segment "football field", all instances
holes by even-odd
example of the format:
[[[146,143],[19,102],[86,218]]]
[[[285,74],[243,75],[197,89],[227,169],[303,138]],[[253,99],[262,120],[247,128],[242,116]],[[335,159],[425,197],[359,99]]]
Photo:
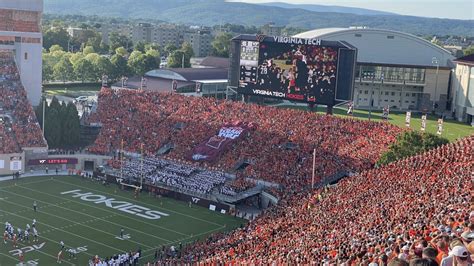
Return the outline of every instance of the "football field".
[[[86,265],[91,257],[98,255],[102,258],[108,257],[128,251],[142,250],[140,264],[153,260],[155,251],[164,245],[168,247],[172,245],[178,247],[180,243],[185,244],[202,238],[214,232],[231,230],[242,225],[245,221],[241,219],[211,211],[194,205],[190,208],[187,203],[163,197],[155,198],[143,192],[136,199],[132,192],[120,190],[117,185],[104,185],[77,177],[67,176],[25,177],[18,180],[0,182],[0,220],[2,228],[8,222],[12,224],[16,233],[18,226],[24,231],[27,224],[32,225],[32,220],[36,219],[36,225],[39,235],[38,242],[32,242],[33,238],[30,234],[30,241],[18,241],[18,247],[13,247],[12,241],[8,240],[6,244],[0,242],[0,265],[16,265],[19,261],[18,255],[20,248],[23,252],[25,265],[56,265],[57,254],[61,249],[60,241],[64,242],[65,246],[64,250],[71,249],[77,258],[70,258],[65,251],[62,265]],[[35,200],[37,204],[37,213],[32,209]]]

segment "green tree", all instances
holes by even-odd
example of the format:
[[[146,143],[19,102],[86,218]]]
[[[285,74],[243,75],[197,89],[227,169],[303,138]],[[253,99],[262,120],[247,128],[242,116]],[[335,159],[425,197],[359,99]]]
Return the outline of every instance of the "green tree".
[[[179,49],[177,48],[179,47],[177,47],[173,44],[170,43],[168,44],[164,47],[164,52],[166,56],[168,56],[173,52]]]
[[[190,62],[186,60],[186,58],[185,53],[181,50],[176,50],[171,53],[168,58],[168,67],[173,68],[178,68],[183,67],[183,59],[184,61],[184,67],[190,67]]]
[[[61,125],[60,114],[61,106],[59,102],[54,96],[49,106],[46,110],[45,119],[45,137],[48,143],[48,146],[52,148],[59,148],[61,145]]]
[[[42,58],[42,77],[43,81],[50,81],[54,79],[53,72],[53,67],[54,65],[52,60],[48,53],[43,53]]]
[[[121,35],[120,34],[116,32],[112,32],[110,35],[109,40],[111,53],[115,51],[118,47],[124,47],[127,51],[133,47],[133,42],[127,36]]]
[[[63,47],[62,47],[59,45],[55,44],[49,47],[49,52],[52,53],[59,51],[64,51]]]
[[[98,76],[98,78],[101,78],[104,74],[112,78],[113,74],[112,74],[114,67],[111,62],[109,58],[102,56],[98,58],[96,62],[94,62],[94,67]]]
[[[161,59],[159,51],[154,49],[148,49],[146,52],[146,59],[147,63],[146,64],[148,69],[150,70],[159,68],[161,61]],[[155,61],[153,62],[152,63],[152,58]]]
[[[95,76],[95,73],[93,64],[88,60],[84,58],[81,58],[73,65],[74,71],[76,77],[83,82],[86,80],[93,80]]]
[[[43,34],[43,47],[48,50],[51,46],[56,45],[60,46],[63,50],[67,50],[68,48],[68,43],[70,39],[70,37],[67,31],[62,27],[53,27],[55,28],[50,28],[44,31]]]
[[[128,60],[128,64],[127,64],[130,70],[135,74],[139,76],[141,76],[145,73],[146,69],[145,60],[145,55],[139,51],[133,51],[130,56]]]
[[[192,47],[190,43],[186,42],[185,41],[182,45],[181,49],[184,53],[186,57],[190,59],[191,58],[194,56],[194,52]]]
[[[93,46],[86,46],[83,50],[83,54],[86,55],[93,53],[95,53],[94,48]]]
[[[127,50],[123,47],[117,47],[119,48],[115,49],[115,54],[116,54],[120,56],[124,57],[128,54]]]
[[[139,42],[135,43],[134,47],[134,51],[139,51],[143,53],[144,53],[146,48],[145,47],[145,42],[141,41],[137,41]]]
[[[78,112],[75,105],[70,101],[65,108],[64,112],[65,114],[62,127],[63,129],[61,140],[62,138],[62,146],[67,148],[71,148],[76,147],[80,145],[80,122]]]
[[[226,32],[221,32],[223,33],[220,33],[216,36],[215,37],[211,44],[212,47],[211,54],[215,56],[224,57],[229,57],[229,52],[232,36],[231,34]]]
[[[397,141],[389,146],[389,150],[382,155],[378,162],[379,165],[383,165],[408,157],[418,154],[437,147],[443,145],[450,143],[447,139],[432,134],[426,133],[421,133],[417,131],[409,131],[402,134],[397,137]]]
[[[122,56],[116,54],[112,56],[111,61],[113,68],[113,70],[109,76],[111,79],[115,80],[123,76],[126,76],[129,72],[127,64],[127,60]]]
[[[64,56],[63,56],[55,66],[54,64],[53,70],[53,74],[56,80],[60,80],[64,82],[64,83],[67,81],[71,81],[73,78],[73,72],[74,70],[72,65],[68,57]]]
[[[466,56],[472,54],[474,54],[474,45],[471,45],[469,46],[465,49],[463,51],[463,55]]]

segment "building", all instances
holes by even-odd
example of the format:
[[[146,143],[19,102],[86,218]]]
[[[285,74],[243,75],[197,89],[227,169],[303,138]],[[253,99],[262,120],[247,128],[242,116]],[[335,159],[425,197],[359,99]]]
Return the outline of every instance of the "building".
[[[284,27],[280,26],[276,26],[275,23],[271,22],[272,23],[265,24],[265,25],[261,27],[262,32],[264,35],[273,36],[280,36]]]
[[[117,82],[111,86],[114,89],[126,88],[131,89],[138,89],[142,88],[148,90],[162,92],[169,92],[173,91],[173,84],[175,84],[175,91],[187,95],[209,97],[224,98],[227,86],[228,68],[209,67],[195,68],[184,68],[158,69],[147,72],[144,77],[146,81],[142,83],[142,77],[132,77],[126,80],[123,84],[122,81]]]
[[[153,27],[150,23],[138,23],[137,25],[133,26],[130,35],[130,37],[133,43],[142,42],[147,43],[151,43],[152,39],[152,35]]]
[[[452,110],[455,118],[459,121],[465,122],[470,124],[474,126],[474,57],[474,53],[454,60],[456,67],[453,79],[452,80],[453,96],[454,94],[453,101]]]
[[[83,35],[85,31],[85,29],[80,28],[68,27],[67,30],[68,34],[73,38],[75,37],[77,38]]]
[[[196,31],[190,31],[185,33],[184,37],[184,41],[190,43],[193,49],[195,58],[196,57],[205,57],[209,55],[211,51],[211,43],[213,39],[213,35],[212,37],[210,30],[198,30]]]
[[[39,104],[41,96],[42,72],[42,44],[41,21],[43,9],[43,0],[2,0],[0,3],[0,49],[13,50],[15,55],[15,60],[19,70],[22,83],[27,92],[28,98],[31,104],[35,106]]]
[[[170,44],[174,45],[178,47],[182,44],[184,36],[184,27],[176,25],[170,24],[162,24],[155,27],[154,27],[152,35],[152,42],[158,44],[162,47],[164,48],[166,45]]]
[[[372,108],[380,109],[386,106],[400,110],[410,110],[427,112],[435,109],[440,113],[450,110],[450,103],[453,97],[450,82],[454,58],[450,52],[419,37],[402,32],[380,29],[372,29],[364,27],[355,27],[353,28],[330,28],[318,29],[298,34],[296,37],[305,38],[315,38],[333,41],[345,41],[358,48],[354,94],[354,102],[356,107],[363,108]]]
[[[95,29],[101,34],[102,38],[102,41],[109,46],[110,42],[110,35],[114,32],[116,32],[121,35],[125,36],[130,37],[132,30],[132,29],[129,25],[123,24],[102,24],[99,28]]]

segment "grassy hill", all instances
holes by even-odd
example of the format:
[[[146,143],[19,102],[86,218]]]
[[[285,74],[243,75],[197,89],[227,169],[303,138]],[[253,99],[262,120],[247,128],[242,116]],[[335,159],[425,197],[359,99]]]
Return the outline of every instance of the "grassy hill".
[[[228,23],[259,26],[271,21],[281,25],[310,29],[328,27],[369,26],[367,27],[400,30],[414,34],[425,35],[431,34],[444,35],[450,34],[474,36],[474,20],[461,20],[428,18],[394,15],[364,15],[330,12],[317,12],[299,8],[289,8],[234,2],[227,2],[223,0],[142,0],[138,1],[132,0],[103,0],[99,1],[93,0],[44,0],[45,13],[60,14],[95,15],[139,19],[156,19],[176,23],[213,26],[212,25]]]

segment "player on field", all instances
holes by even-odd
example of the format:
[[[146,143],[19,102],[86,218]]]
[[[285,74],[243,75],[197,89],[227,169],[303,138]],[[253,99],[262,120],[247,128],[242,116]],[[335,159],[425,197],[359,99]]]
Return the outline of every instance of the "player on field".
[[[34,200],[33,205],[34,212],[37,212],[37,202],[35,201]]]
[[[120,230],[120,238],[123,239],[124,234],[124,230],[122,227]]]
[[[63,250],[60,250],[57,255],[57,263],[61,264],[59,263],[61,263]]]
[[[35,228],[36,226],[36,219],[33,219],[32,223],[32,227]]]
[[[29,236],[30,235],[29,231],[26,231],[25,229],[24,234],[24,239],[25,243],[27,240],[29,244],[30,243]]]
[[[69,258],[76,258],[76,253],[77,253],[75,249],[69,248],[65,251],[67,252]]]
[[[59,243],[61,247],[61,252],[63,250],[65,246],[63,241],[61,240]]]
[[[19,227],[17,228],[18,236],[18,240],[23,241],[23,233],[21,228]]]
[[[33,231],[33,235],[34,239],[33,242],[38,242],[38,233],[36,228],[34,226],[32,230]]]
[[[24,259],[24,254],[22,250],[20,248],[19,257],[19,265],[23,265]]]
[[[13,234],[12,241],[14,249],[15,248],[17,247],[17,235],[15,234]]]
[[[7,242],[8,237],[8,233],[5,229],[3,236],[4,244],[8,243]]]

